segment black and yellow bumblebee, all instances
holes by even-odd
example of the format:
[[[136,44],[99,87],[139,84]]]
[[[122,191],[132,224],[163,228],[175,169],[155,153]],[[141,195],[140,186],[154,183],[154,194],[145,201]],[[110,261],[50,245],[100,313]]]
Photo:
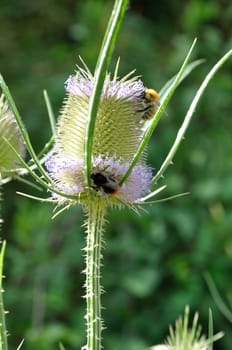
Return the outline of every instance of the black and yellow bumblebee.
[[[157,92],[155,90],[151,89],[144,89],[144,91],[141,97],[141,101],[143,106],[144,107],[136,111],[137,112],[141,114],[141,119],[145,120],[149,120],[152,119],[158,109],[160,104],[159,101],[159,96]]]
[[[91,174],[91,178],[93,181],[93,185],[92,187],[97,190],[102,189],[105,193],[113,195],[117,194],[119,190],[119,187],[117,183],[113,178],[112,176],[104,174],[100,172],[96,172],[98,173],[93,173]]]

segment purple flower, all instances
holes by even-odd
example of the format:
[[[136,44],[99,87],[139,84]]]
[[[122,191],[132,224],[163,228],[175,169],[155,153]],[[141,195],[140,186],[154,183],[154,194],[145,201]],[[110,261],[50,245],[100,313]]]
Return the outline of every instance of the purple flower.
[[[145,166],[145,154],[138,161],[125,181],[121,184],[122,179],[127,171],[145,133],[143,113],[154,107],[152,93],[146,95],[147,91],[153,92],[153,90],[146,90],[142,81],[136,77],[131,77],[132,73],[120,79],[112,78],[107,74],[103,86],[96,119],[92,143],[92,159],[91,182],[87,181],[85,165],[86,128],[88,120],[89,101],[93,90],[94,78],[87,68],[80,68],[76,75],[71,75],[65,83],[67,94],[58,122],[54,152],[46,163],[47,168],[56,190],[60,191],[67,195],[72,195],[85,200],[96,197],[100,198],[109,204],[124,203],[130,203],[139,202],[140,198],[149,193],[152,177],[152,168]],[[61,196],[54,193],[53,197],[59,201]]]
[[[98,157],[94,157],[92,161],[92,174],[102,174],[104,177],[112,179],[117,189],[115,197],[126,203],[130,202],[134,202],[142,197],[149,192],[152,176],[152,168],[139,164],[134,167],[130,175],[123,185],[120,187],[119,182],[129,166],[129,162],[124,162],[122,158],[117,159],[116,155],[113,157],[99,155]],[[46,161],[46,166],[50,176],[54,181],[55,186],[58,190],[62,191],[67,195],[77,195],[84,194],[86,190],[83,167],[83,160],[76,158],[70,158],[62,157],[58,154],[54,154]],[[98,196],[105,198],[109,196],[113,197],[113,195],[106,193],[103,186],[96,186],[92,180],[91,191]],[[59,195],[53,192],[53,197],[56,199],[61,199]]]
[[[103,86],[101,98],[108,97],[106,98],[113,97],[117,99],[121,99],[125,98],[133,101],[140,100],[145,88],[143,82],[139,79],[137,80],[133,79],[127,80],[123,79],[119,80],[113,80],[111,81],[108,75]],[[85,74],[85,77],[80,73],[75,75],[70,75],[65,84],[65,88],[67,92],[73,95],[78,96],[82,96],[80,97],[86,96],[90,97],[93,87],[93,76]]]

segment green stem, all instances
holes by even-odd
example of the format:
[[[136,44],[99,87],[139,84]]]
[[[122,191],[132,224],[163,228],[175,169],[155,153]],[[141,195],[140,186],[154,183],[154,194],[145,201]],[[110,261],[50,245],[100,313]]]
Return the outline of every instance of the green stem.
[[[3,291],[2,287],[3,267],[3,263],[5,250],[6,242],[4,241],[3,240],[0,255],[0,349],[3,350],[8,350],[7,335],[6,325],[5,318],[5,313],[3,301],[3,295],[2,297]]]
[[[3,221],[2,216],[2,204],[1,206],[2,202],[2,185],[1,172],[0,174],[0,232],[1,230]]]
[[[101,340],[101,336],[103,325],[101,314],[101,295],[102,291],[100,283],[101,273],[100,275],[101,259],[101,251],[103,240],[102,235],[103,235],[105,219],[105,206],[103,206],[100,200],[92,201],[88,204],[87,212],[88,210],[88,216],[86,224],[87,230],[86,262],[86,281],[85,285],[86,291],[87,311],[86,315],[87,325],[87,343],[83,350],[102,350]]]

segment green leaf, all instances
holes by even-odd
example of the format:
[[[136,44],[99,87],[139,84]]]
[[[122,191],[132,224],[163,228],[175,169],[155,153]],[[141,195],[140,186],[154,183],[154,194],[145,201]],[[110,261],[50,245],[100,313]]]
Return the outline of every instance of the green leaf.
[[[213,279],[209,273],[205,273],[204,276],[205,279],[211,294],[218,308],[227,320],[229,320],[229,322],[232,322],[232,313],[231,311],[225,303],[222,298],[217,288]]]
[[[155,116],[145,132],[143,139],[141,141],[137,151],[132,160],[130,165],[127,170],[120,182],[120,185],[122,185],[126,179],[127,179],[135,165],[141,156],[145,148],[145,147],[149,140],[161,117],[161,116],[165,109],[171,97],[175,91],[181,80],[185,71],[185,69],[189,60],[191,54],[196,43],[196,39],[195,39],[178,73],[175,77],[175,78],[171,84],[166,90],[163,96],[163,101],[161,101],[161,103]]]
[[[178,83],[178,85],[188,76],[189,76],[192,71],[198,66],[204,62],[206,61],[204,59],[200,59],[195,61],[194,61],[189,64],[185,67],[184,71]],[[162,102],[163,97],[170,88],[175,80],[177,76],[176,75],[169,80],[168,81],[159,92],[160,99]]]
[[[211,309],[209,309],[209,317],[208,332],[208,338],[209,340],[213,338],[213,318]],[[213,342],[209,344],[208,350],[213,350]]]
[[[89,105],[88,120],[86,129],[85,142],[85,156],[86,178],[88,185],[90,185],[91,166],[94,131],[97,114],[101,93],[108,67],[112,54],[116,39],[128,4],[128,0],[116,0],[106,31],[101,48],[97,62],[94,77],[94,82],[93,91],[90,100]]]
[[[200,99],[200,98],[211,80],[219,69],[232,55],[232,50],[230,50],[216,63],[207,75],[200,86],[195,95],[185,117],[181,127],[178,132],[175,140],[167,156],[156,175],[154,177],[152,181],[154,183],[156,183],[163,174],[169,165],[171,164],[174,157],[180,145],[180,144],[184,137],[186,131],[192,118],[194,112]]]
[[[1,74],[0,75],[0,85],[4,94],[13,113],[16,121],[18,125],[20,131],[26,145],[28,151],[41,174],[48,182],[51,182],[51,180],[41,164],[33,148],[27,131],[25,127],[19,112],[17,108],[14,100],[6,83],[3,78]]]
[[[43,92],[46,105],[51,128],[53,136],[54,138],[56,135],[56,123],[53,110],[51,104],[50,99],[46,90],[43,91]]]
[[[58,190],[54,187],[52,187],[52,185],[49,184],[54,182],[50,180],[48,183],[46,182],[32,170],[33,166],[29,166],[11,144],[5,139],[5,140],[14,153],[28,173],[29,174],[40,184],[49,191],[54,192],[61,196],[66,198],[75,200],[79,201],[80,197],[79,196],[71,195],[66,194]]]

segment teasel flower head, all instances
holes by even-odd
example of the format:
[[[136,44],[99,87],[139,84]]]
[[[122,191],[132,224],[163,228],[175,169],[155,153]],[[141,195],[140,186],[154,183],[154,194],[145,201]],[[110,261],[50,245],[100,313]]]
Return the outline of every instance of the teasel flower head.
[[[5,98],[4,93],[0,97],[0,174],[1,178],[10,177],[14,176],[15,173],[17,173],[17,169],[21,164],[18,158],[12,148],[23,158],[25,155],[25,145],[14,116],[12,111],[9,106]]]
[[[147,118],[143,118],[145,113],[152,107],[155,113],[156,99],[148,100],[143,82],[137,77],[132,77],[132,73],[120,79],[116,77],[116,72],[113,78],[107,73],[102,90],[95,125],[92,143],[91,167],[90,182],[86,180],[85,163],[85,142],[89,103],[93,91],[94,77],[85,65],[85,68],[78,67],[78,71],[67,79],[65,86],[67,93],[57,124],[57,132],[55,146],[53,152],[46,163],[47,170],[57,189],[67,195],[72,195],[84,201],[90,198],[100,198],[106,205],[129,204],[134,203],[149,192],[152,178],[152,169],[146,165],[144,152],[125,181],[121,183],[122,178],[126,172],[143,137]],[[68,199],[53,192],[53,198],[61,204]]]

